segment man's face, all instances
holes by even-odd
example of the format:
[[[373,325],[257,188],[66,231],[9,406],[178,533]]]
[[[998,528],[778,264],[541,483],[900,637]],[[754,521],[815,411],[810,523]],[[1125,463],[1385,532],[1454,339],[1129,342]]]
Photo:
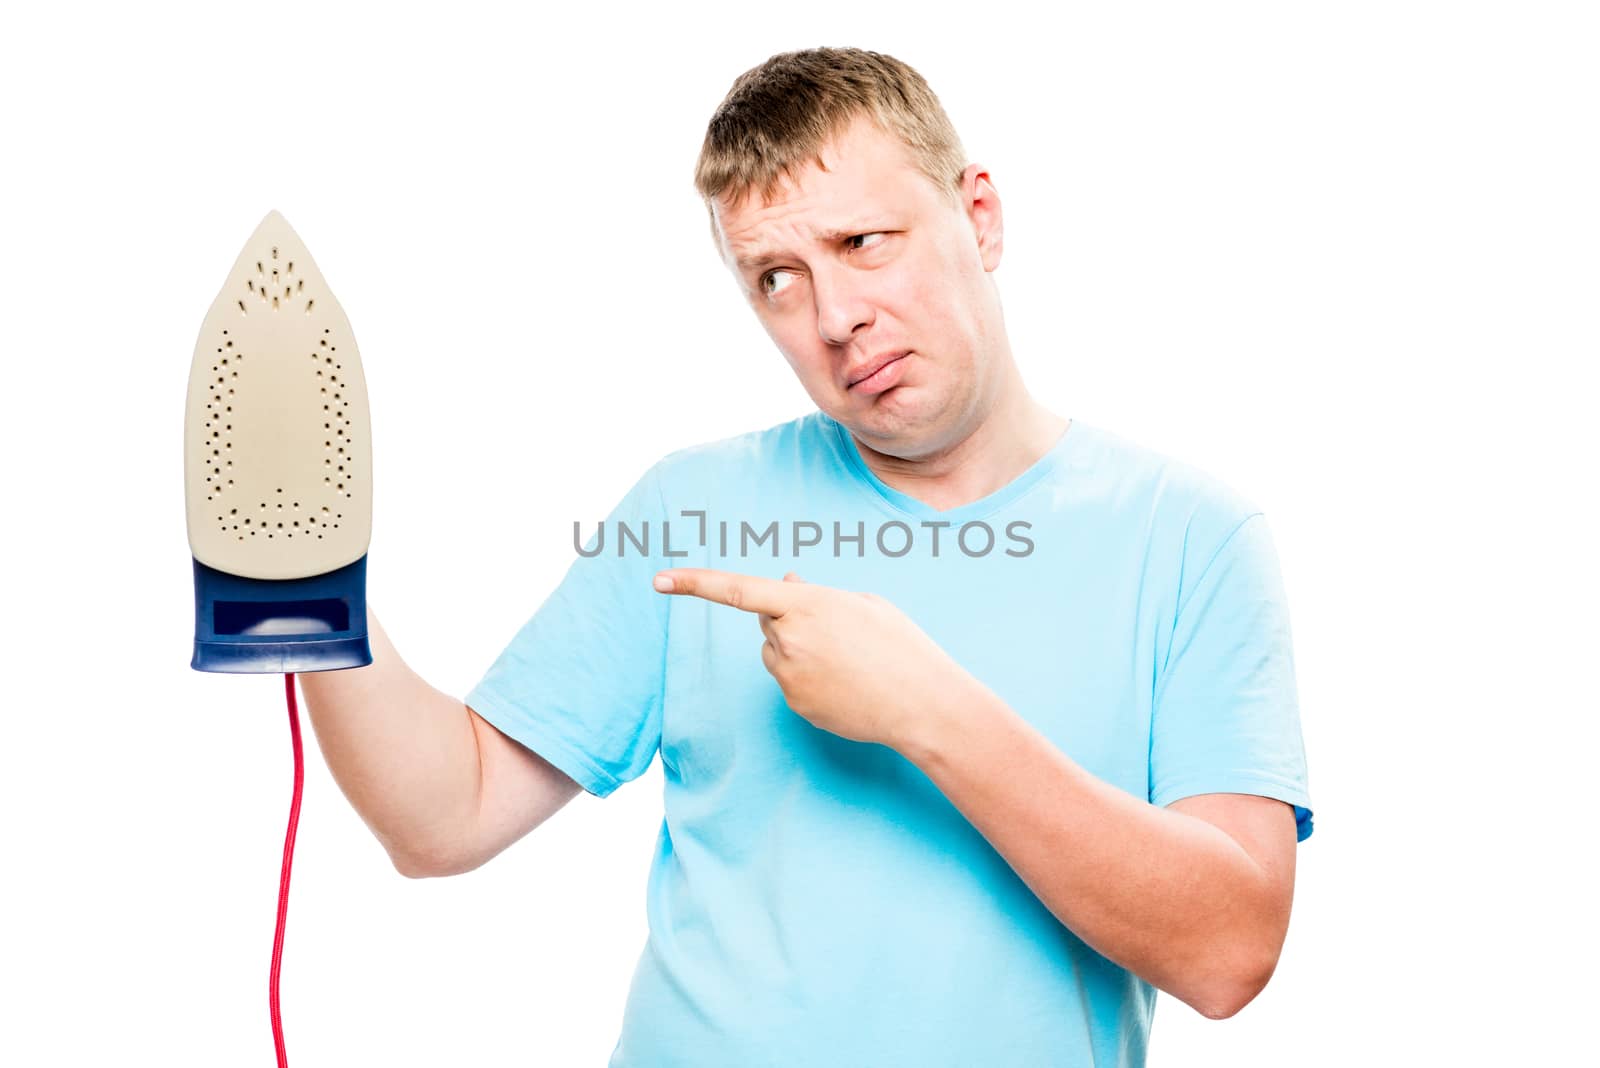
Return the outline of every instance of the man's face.
[[[817,406],[877,451],[912,459],[946,448],[971,432],[986,414],[997,388],[1003,337],[998,296],[989,274],[1001,258],[999,201],[982,168],[974,163],[964,172],[962,206],[958,207],[913,166],[904,145],[863,118],[821,152],[827,171],[811,164],[765,203],[754,191],[735,209],[725,197],[716,204],[723,255],[751,306]]]

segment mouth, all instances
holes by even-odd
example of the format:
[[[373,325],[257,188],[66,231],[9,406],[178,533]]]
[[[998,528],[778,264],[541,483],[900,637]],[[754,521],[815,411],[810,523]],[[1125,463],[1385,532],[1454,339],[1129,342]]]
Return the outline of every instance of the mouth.
[[[880,388],[886,388],[888,379],[898,375],[895,365],[911,353],[909,349],[896,352],[887,353],[854,372],[847,385],[847,391],[877,392]]]

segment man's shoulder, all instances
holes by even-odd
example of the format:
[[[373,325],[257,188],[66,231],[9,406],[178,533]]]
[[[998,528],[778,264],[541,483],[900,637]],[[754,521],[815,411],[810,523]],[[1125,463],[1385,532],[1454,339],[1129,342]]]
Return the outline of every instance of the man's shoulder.
[[[1154,526],[1183,533],[1185,540],[1216,545],[1250,516],[1264,511],[1255,497],[1203,465],[1131,437],[1096,426],[1085,426],[1089,457],[1085,461],[1110,505],[1146,515]]]
[[[800,460],[821,444],[826,430],[821,412],[816,410],[773,425],[688,445],[666,453],[654,464],[658,477],[680,483],[687,482],[725,486],[728,480],[770,473],[775,466]]]

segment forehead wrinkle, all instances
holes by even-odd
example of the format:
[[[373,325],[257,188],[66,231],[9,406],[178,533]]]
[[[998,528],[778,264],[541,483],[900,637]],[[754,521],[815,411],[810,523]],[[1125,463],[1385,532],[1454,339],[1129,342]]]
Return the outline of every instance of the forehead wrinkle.
[[[812,240],[830,244],[869,230],[874,223],[863,220],[823,231],[812,231]],[[736,260],[737,267],[742,271],[753,270],[784,257],[787,254],[780,250],[763,248],[752,251]]]

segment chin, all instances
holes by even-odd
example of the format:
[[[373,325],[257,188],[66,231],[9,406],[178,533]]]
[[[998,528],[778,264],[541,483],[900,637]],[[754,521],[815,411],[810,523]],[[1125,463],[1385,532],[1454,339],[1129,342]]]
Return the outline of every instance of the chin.
[[[898,386],[888,392],[865,399],[872,401],[870,405],[853,407],[848,417],[836,419],[861,436],[892,440],[903,446],[912,445],[936,431],[940,416],[946,409],[927,402],[920,396],[921,390],[909,390],[904,386]]]

